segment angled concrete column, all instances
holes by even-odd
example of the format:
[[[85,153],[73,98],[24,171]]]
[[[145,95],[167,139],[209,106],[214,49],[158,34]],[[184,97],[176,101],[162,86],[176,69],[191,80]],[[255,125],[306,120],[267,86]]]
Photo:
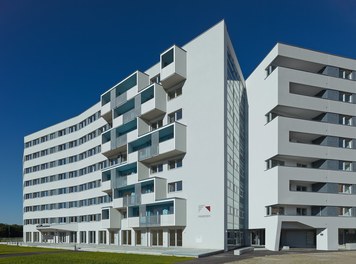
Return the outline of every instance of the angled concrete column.
[[[266,234],[265,241],[265,245],[266,249],[274,251],[278,251],[279,249],[280,240],[281,226],[281,221],[279,221],[277,216],[272,216],[274,217],[269,217],[268,221],[266,221],[266,231],[265,229]]]
[[[317,250],[338,250],[338,228],[336,227],[330,227],[329,225],[329,227],[322,229],[317,229]]]

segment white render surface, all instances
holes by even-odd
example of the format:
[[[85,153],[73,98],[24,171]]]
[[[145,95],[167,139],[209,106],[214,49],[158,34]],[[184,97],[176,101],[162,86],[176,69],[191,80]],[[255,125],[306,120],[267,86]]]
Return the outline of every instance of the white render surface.
[[[351,125],[340,124],[345,115],[347,118],[356,116],[356,102],[352,95],[356,93],[356,83],[353,75],[356,70],[356,61],[354,60],[282,44],[277,44],[249,77],[246,82],[249,105],[249,230],[265,230],[265,247],[270,250],[278,250],[284,246],[297,245],[290,242],[289,236],[297,240],[305,234],[314,234],[308,237],[310,244],[304,245],[315,247],[319,250],[336,250],[340,247],[344,247],[346,242],[338,241],[343,229],[356,230],[354,209],[356,202],[355,188],[356,180],[355,164],[356,152],[354,142],[356,130],[354,120],[350,121]],[[320,159],[350,167],[329,166],[317,169],[317,163]],[[324,113],[331,113],[337,122],[317,121],[317,116]],[[310,138],[327,138],[338,141],[337,145],[319,144]],[[334,66],[339,76],[330,76],[325,73],[324,66]],[[314,191],[317,184],[325,186],[333,186],[333,191]],[[316,214],[317,207],[330,209],[329,215]],[[337,96],[325,98],[320,91],[331,90]],[[267,168],[267,161],[273,159],[283,163]],[[279,212],[268,215],[267,210],[272,207],[282,207]],[[268,122],[266,116],[270,111],[277,116]],[[351,188],[349,193],[342,193],[338,188]],[[266,70],[272,64],[273,70],[267,77]],[[346,146],[341,144],[345,138],[351,142]],[[345,102],[343,93],[352,98]],[[298,86],[299,92],[295,93],[292,87]],[[302,214],[297,208],[305,208]]]
[[[101,95],[101,101],[78,116],[25,137],[25,143],[77,124],[101,110],[97,119],[79,130],[24,149],[24,241],[28,242],[110,244],[115,245],[176,247],[221,250],[228,248],[227,234],[226,167],[226,119],[227,49],[231,52],[239,76],[238,87],[244,92],[244,81],[223,20],[181,48],[175,45],[161,53],[160,62],[143,73],[137,71]],[[78,139],[103,126],[107,127],[97,136],[80,145],[37,158],[27,160],[26,156],[62,144]],[[101,162],[100,168],[81,176],[33,185],[35,179],[62,174],[88,167]],[[37,170],[36,166],[80,154],[100,145],[100,152],[73,163]],[[67,193],[33,198],[34,193],[65,188]],[[174,48],[173,62],[162,68],[162,55]],[[244,224],[235,216],[235,229],[230,232],[244,232]],[[87,184],[84,191],[68,193],[69,187]],[[82,200],[88,205],[68,208],[69,202]],[[43,205],[63,206],[66,202],[65,208],[42,210]],[[169,186],[181,181],[181,190],[172,191]],[[162,81],[158,84],[149,81],[159,74]],[[153,172],[153,166],[162,166],[162,172]],[[98,181],[96,187],[89,188],[88,182]],[[102,196],[105,201],[100,203],[92,198]],[[169,114],[181,111],[172,121]],[[176,169],[169,168],[174,160]],[[152,127],[161,120],[160,127]],[[173,91],[175,98],[168,98]],[[72,224],[70,217],[77,217]]]

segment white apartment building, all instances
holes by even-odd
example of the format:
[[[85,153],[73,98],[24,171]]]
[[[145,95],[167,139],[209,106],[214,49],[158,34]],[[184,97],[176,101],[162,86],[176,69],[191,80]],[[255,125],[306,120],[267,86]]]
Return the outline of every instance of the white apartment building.
[[[136,71],[101,95],[99,102],[78,116],[25,137],[23,186],[24,230],[24,240],[28,243],[82,243],[143,246],[201,248],[222,250],[243,245],[247,226],[247,188],[247,98],[244,81],[224,20],[182,47],[174,45],[161,53],[158,62],[144,72]]]
[[[250,244],[264,244],[268,250],[277,250],[284,246],[297,247],[315,247],[320,250],[334,250],[350,246],[356,242],[356,109],[356,64],[355,60],[281,44],[277,44],[246,81],[249,105],[249,226],[251,231]]]

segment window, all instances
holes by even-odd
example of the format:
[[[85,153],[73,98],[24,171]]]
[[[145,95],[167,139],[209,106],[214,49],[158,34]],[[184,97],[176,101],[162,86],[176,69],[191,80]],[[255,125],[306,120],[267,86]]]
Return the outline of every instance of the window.
[[[343,161],[342,164],[342,170],[347,171],[352,171],[352,163],[347,161]]]
[[[159,84],[160,82],[160,74],[157,75],[150,79],[150,83],[153,84],[151,83],[155,83]]]
[[[181,95],[182,95],[182,87],[178,87],[178,88],[168,91],[168,100],[171,100]]]
[[[141,230],[136,230],[135,233],[135,239],[136,245],[141,245]]]
[[[151,123],[151,131],[155,130],[163,126],[163,121],[162,119]]]
[[[303,216],[307,215],[307,209],[305,208],[296,208],[296,212],[298,216],[299,215]]]
[[[131,230],[122,230],[122,245],[131,245]]]
[[[168,123],[172,123],[178,120],[182,119],[182,109],[180,109],[174,112],[169,114],[168,117]]]
[[[269,65],[266,69],[266,77],[268,77],[276,68],[277,67],[273,65]]]
[[[268,123],[272,121],[273,119],[277,117],[277,114],[270,112],[267,114],[266,115],[266,123]]]
[[[163,164],[155,164],[157,165],[152,165],[151,168],[151,174],[158,173],[158,172],[162,172],[163,170]]]
[[[338,215],[341,216],[352,216],[352,211],[350,207],[341,207],[339,208],[338,209]]]
[[[297,166],[298,167],[306,168],[308,166],[305,164],[299,163],[296,164]]]
[[[66,130],[64,129],[59,131],[58,130],[58,134],[59,138],[60,136],[64,136],[66,134]]]
[[[182,246],[182,230],[180,229],[176,230],[170,230],[169,233],[169,246]]]
[[[51,133],[50,136],[50,140],[54,139],[55,137],[55,133]]]
[[[177,160],[172,160],[168,161],[168,169],[171,170],[169,169],[173,169],[177,168],[182,167],[182,159],[175,159]]]
[[[307,187],[305,186],[297,185],[296,187],[296,191],[306,192],[307,191]]]
[[[168,184],[168,192],[173,192],[182,191],[182,181],[176,181],[178,182],[173,182]]]
[[[353,125],[352,122],[352,117],[350,116],[340,115],[339,118],[340,123],[339,121],[339,123],[343,125],[347,125],[351,126]]]
[[[347,194],[351,194],[352,192],[352,185],[350,184],[339,184],[338,187],[338,192],[340,193]]]
[[[174,61],[174,49],[172,48],[161,56],[161,67],[162,69],[169,65],[170,64]]]
[[[342,92],[341,91],[339,97],[340,101],[345,102],[352,103],[352,93]]]
[[[341,147],[346,148],[353,148],[352,143],[352,139],[342,138],[341,141]]]
[[[271,206],[267,207],[267,215],[284,215],[284,207],[274,206]]]
[[[267,169],[270,169],[277,166],[284,166],[285,164],[285,162],[283,161],[271,159],[266,161]]]

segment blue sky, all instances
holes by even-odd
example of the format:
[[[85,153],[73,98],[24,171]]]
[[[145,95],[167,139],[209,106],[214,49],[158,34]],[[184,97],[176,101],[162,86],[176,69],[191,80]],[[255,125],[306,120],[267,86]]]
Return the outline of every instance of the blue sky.
[[[348,57],[356,58],[356,0],[302,0],[294,1],[278,0],[260,1],[256,0],[242,1],[236,0],[202,1],[198,0],[162,1],[143,1],[18,0],[0,0],[0,118],[1,123],[0,136],[0,223],[22,223],[22,170],[23,136],[69,118],[78,114],[98,101],[100,94],[137,69],[142,71],[158,61],[160,53],[173,44],[182,45],[225,18],[245,79],[275,44],[281,42]]]

